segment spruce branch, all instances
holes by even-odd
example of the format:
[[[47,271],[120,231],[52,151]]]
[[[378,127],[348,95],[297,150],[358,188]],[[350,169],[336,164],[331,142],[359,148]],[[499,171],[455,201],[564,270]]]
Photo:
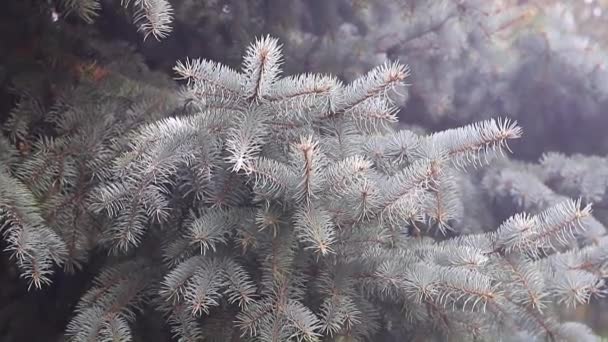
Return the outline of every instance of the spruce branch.
[[[66,334],[70,341],[92,341],[110,339],[127,340],[131,339],[131,329],[129,325],[135,319],[136,313],[141,311],[141,306],[149,294],[150,283],[153,272],[141,262],[134,261],[107,268],[94,280],[94,286],[83,297],[77,306],[76,314],[68,324],[66,330]]]
[[[231,164],[233,164],[232,171],[249,170],[251,164],[257,158],[266,135],[269,130],[262,112],[252,111],[239,114],[237,123],[229,132],[229,136],[226,143],[230,154],[226,161]]]
[[[248,102],[264,100],[269,96],[272,89],[280,74],[280,68],[282,61],[279,42],[276,38],[267,36],[259,39],[247,49],[243,63],[243,71],[245,78],[243,91],[244,97]]]
[[[335,241],[335,236],[333,224],[329,213],[317,207],[304,207],[297,212],[294,216],[296,234],[298,235],[299,240],[316,253],[321,256],[325,256],[330,253],[333,253],[332,245]]]
[[[561,246],[567,246],[570,240],[574,238],[575,234],[585,229],[586,223],[591,214],[591,206],[589,205],[581,208],[581,201],[574,201],[570,200],[551,207],[535,216],[531,216],[524,214],[519,214],[514,216],[503,224],[497,231],[497,242],[498,246],[508,252],[513,252],[535,254],[556,249]]]
[[[334,101],[333,111],[327,115],[333,116],[339,113],[346,113],[369,100],[380,99],[386,99],[390,92],[396,89],[397,86],[402,85],[404,81],[410,74],[408,67],[397,62],[387,63],[375,68],[362,77],[347,86],[341,94]]]
[[[133,0],[136,9],[133,18],[134,22],[138,27],[138,31],[144,35],[144,40],[146,39],[151,35],[158,40],[165,38],[171,33],[172,29],[170,25],[173,20],[173,10],[169,2],[165,0]],[[128,0],[123,0],[123,6],[130,1]]]
[[[322,171],[327,162],[324,155],[319,148],[318,142],[313,140],[312,136],[301,137],[299,141],[291,145],[291,151],[290,156],[292,166],[297,175],[298,182],[296,186],[296,190],[294,199],[298,202],[307,205],[311,204],[325,184],[325,176]]]
[[[426,141],[427,146],[423,150],[425,154],[435,149],[445,151],[454,164],[458,167],[463,167],[470,164],[475,165],[488,164],[488,160],[492,154],[503,153],[503,149],[509,150],[508,144],[508,140],[520,138],[522,134],[522,130],[515,121],[505,120],[501,119],[497,120],[492,119],[455,129],[450,129],[440,132],[432,134]]]
[[[98,16],[101,9],[100,4],[98,0],[61,0],[60,4],[63,11],[66,15],[74,14],[81,18],[84,21],[89,24],[93,23],[94,19]]]
[[[186,91],[191,94],[195,101],[199,102],[201,107],[205,107],[216,103],[233,106],[239,104],[242,100],[242,85],[245,77],[240,73],[230,68],[218,63],[210,61],[198,59],[186,59],[184,62],[178,61],[173,70],[179,75],[176,79],[188,81]],[[205,102],[200,102],[202,98]]]
[[[20,276],[28,281],[28,288],[34,287],[39,288],[50,283],[54,265],[63,263],[67,254],[66,246],[63,240],[52,230],[46,225],[32,193],[18,180],[7,174],[4,170],[0,170],[0,236],[8,242],[5,251],[10,253],[11,257],[15,259],[21,272]]]

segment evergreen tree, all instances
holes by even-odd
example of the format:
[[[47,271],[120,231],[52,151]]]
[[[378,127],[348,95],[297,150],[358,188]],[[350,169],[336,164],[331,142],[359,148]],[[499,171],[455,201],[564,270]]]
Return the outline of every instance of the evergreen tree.
[[[493,119],[428,135],[396,127],[395,93],[405,93],[409,67],[396,62],[383,64],[347,85],[330,75],[281,76],[282,49],[276,39],[264,36],[248,48],[239,71],[209,60],[190,59],[177,63],[175,70],[183,85],[178,91],[165,82],[141,82],[95,65],[86,70],[84,82],[66,92],[50,111],[36,115],[19,115],[32,100],[26,96],[9,121],[1,153],[0,193],[1,233],[7,249],[30,287],[42,287],[53,279],[54,265],[62,265],[66,272],[73,272],[89,261],[90,251],[100,248],[109,252],[104,267],[79,301],[65,334],[72,341],[133,340],[135,320],[160,310],[178,341],[367,341],[427,338],[469,341],[594,340],[593,332],[581,323],[559,321],[557,305],[573,307],[603,295],[606,260],[604,226],[593,216],[590,203],[557,195],[530,168],[504,159],[508,141],[521,137],[522,129],[509,119]],[[511,204],[518,211],[492,230],[470,231],[470,225],[484,226],[472,209],[483,208],[483,196]],[[50,126],[45,131],[32,134],[38,120]],[[32,142],[27,154],[9,147]],[[486,171],[476,170],[489,163],[496,165]]]

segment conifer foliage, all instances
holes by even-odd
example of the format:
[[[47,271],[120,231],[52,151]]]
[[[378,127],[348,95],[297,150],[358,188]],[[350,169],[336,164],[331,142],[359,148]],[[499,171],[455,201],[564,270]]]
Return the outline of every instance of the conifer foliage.
[[[122,7],[131,11],[133,23],[137,26],[137,30],[143,35],[145,39],[151,36],[159,40],[167,37],[172,30],[171,24],[173,20],[173,9],[169,1],[165,0],[121,0],[120,3]],[[57,8],[63,15],[76,15],[87,23],[92,23],[99,14],[101,9],[100,0],[59,0]]]
[[[574,307],[604,294],[605,260],[602,237],[583,249],[577,248],[593,219],[591,205],[566,198],[532,214],[517,213],[491,232],[463,235],[454,230],[462,212],[457,174],[474,167],[482,167],[506,152],[508,141],[521,137],[522,129],[509,119],[494,119],[429,135],[395,129],[397,109],[391,98],[405,91],[409,68],[397,62],[381,65],[348,85],[329,75],[281,76],[281,48],[276,38],[263,37],[248,47],[240,72],[211,61],[195,59],[176,63],[175,72],[184,83],[173,99],[164,103],[165,116],[128,117],[125,122],[103,121],[93,132],[106,132],[92,159],[81,150],[62,150],[62,141],[42,139],[31,158],[0,173],[0,203],[1,231],[25,278],[38,287],[48,282],[47,268],[67,260],[64,236],[45,226],[35,198],[44,198],[50,187],[57,196],[67,196],[81,178],[88,181],[80,209],[103,223],[93,240],[111,253],[108,264],[81,299],[65,334],[74,341],[131,341],[133,321],[152,306],[163,313],[177,341],[379,341],[382,336],[444,338],[463,341],[530,340],[574,341],[572,336],[594,338],[583,324],[559,321],[553,313],[555,302]],[[77,129],[72,124],[89,120],[59,109],[53,118],[66,133]],[[58,154],[64,157],[51,168],[39,167]],[[584,267],[567,260],[590,259]],[[67,140],[66,146],[79,145],[80,140]],[[154,247],[161,242],[162,253]]]

